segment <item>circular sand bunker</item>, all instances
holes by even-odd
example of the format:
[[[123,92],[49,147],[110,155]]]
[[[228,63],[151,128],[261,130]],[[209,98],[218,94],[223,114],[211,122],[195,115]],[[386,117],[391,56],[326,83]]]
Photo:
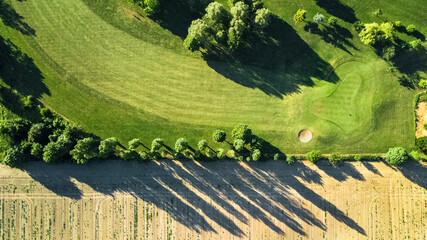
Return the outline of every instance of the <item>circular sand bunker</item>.
[[[312,138],[312,132],[309,130],[303,129],[305,130],[301,130],[298,134],[299,141],[306,143],[310,141]]]

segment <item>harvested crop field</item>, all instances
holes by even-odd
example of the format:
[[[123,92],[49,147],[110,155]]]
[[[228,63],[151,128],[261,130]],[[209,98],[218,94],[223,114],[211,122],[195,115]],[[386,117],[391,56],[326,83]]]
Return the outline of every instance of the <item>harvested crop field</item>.
[[[427,102],[420,102],[416,111],[417,116],[417,120],[416,135],[417,138],[427,136],[427,131],[424,126],[424,124],[427,124]]]
[[[0,220],[1,238],[12,239],[206,239],[427,239],[427,172],[424,165],[414,162],[407,164],[402,168],[392,168],[381,162],[365,162],[345,163],[335,168],[325,161],[315,165],[304,161],[288,167],[283,161],[272,161],[259,163],[231,162],[186,162],[164,161],[141,164],[129,162],[112,161],[101,164],[90,164],[86,166],[65,165],[55,166],[34,162],[25,165],[24,171],[0,166]]]

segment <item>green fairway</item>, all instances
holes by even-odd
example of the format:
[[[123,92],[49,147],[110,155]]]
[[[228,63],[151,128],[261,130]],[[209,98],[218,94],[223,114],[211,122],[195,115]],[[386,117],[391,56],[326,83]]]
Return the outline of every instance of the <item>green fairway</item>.
[[[152,20],[139,14],[138,8],[119,0],[98,1],[94,0],[44,0],[30,1],[0,0],[3,5],[10,5],[36,34],[25,33],[4,20],[0,25],[0,35],[5,39],[9,39],[31,57],[41,72],[40,79],[17,77],[5,82],[32,95],[68,119],[81,125],[87,130],[104,138],[114,136],[123,142],[139,137],[146,145],[157,137],[163,138],[168,145],[172,146],[177,138],[186,137],[194,148],[198,140],[205,138],[211,141],[211,132],[216,129],[222,129],[228,132],[239,122],[247,123],[258,135],[286,153],[304,153],[314,148],[327,152],[357,153],[384,152],[390,147],[399,146],[413,148],[414,129],[412,99],[416,92],[400,85],[396,76],[388,71],[388,64],[375,54],[372,48],[362,45],[350,23],[340,21],[341,25],[348,28],[353,36],[342,49],[322,40],[320,36],[304,32],[302,25],[294,25],[292,18],[298,8],[308,9],[310,18],[317,12],[331,16],[312,0],[293,1],[269,0],[265,4],[273,13],[285,21],[271,27],[278,33],[271,35],[280,46],[267,49],[261,43],[256,53],[242,52],[243,57],[239,64],[204,58],[200,53],[190,53],[182,45],[180,25],[175,29],[170,24],[174,19],[163,19],[160,25]],[[353,9],[355,16],[365,22],[381,20],[371,14],[378,8],[384,9],[384,18],[402,21],[404,25],[415,24],[420,32],[427,33],[423,0],[400,1],[352,1],[341,1]],[[313,131],[313,140],[307,144],[298,141],[297,134],[302,128]],[[292,43],[282,39],[283,31],[292,38]]]

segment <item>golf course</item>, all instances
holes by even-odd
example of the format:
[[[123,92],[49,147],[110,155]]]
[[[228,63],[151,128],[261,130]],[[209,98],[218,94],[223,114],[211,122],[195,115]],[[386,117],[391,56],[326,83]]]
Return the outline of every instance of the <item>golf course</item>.
[[[305,31],[302,23],[293,22],[293,15],[300,8],[307,9],[309,19],[317,12],[329,16],[335,14],[331,9],[311,0],[291,1],[267,0],[264,5],[275,17],[262,38],[248,47],[238,49],[232,59],[212,56],[199,51],[191,52],[182,45],[188,26],[198,13],[185,15],[186,11],[176,3],[169,4],[161,17],[149,17],[139,6],[120,0],[78,0],[58,1],[44,0],[32,1],[0,0],[0,33],[3,42],[11,41],[16,49],[32,61],[20,61],[12,68],[31,69],[31,74],[9,70],[0,76],[5,84],[37,99],[50,109],[66,119],[82,126],[84,130],[102,138],[113,137],[124,143],[136,137],[147,143],[157,137],[163,138],[166,144],[172,145],[179,136],[187,138],[190,146],[195,146],[200,139],[210,139],[213,130],[218,129],[229,131],[238,123],[248,124],[255,133],[285,153],[304,153],[315,148],[325,153],[335,152],[348,153],[384,153],[391,147],[400,146],[413,150],[415,130],[413,99],[418,90],[403,86],[399,81],[400,73],[389,71],[390,65],[375,53],[373,48],[360,42],[358,34],[353,28],[351,17],[365,22],[400,21],[405,25],[414,24],[420,33],[427,33],[425,5],[422,0],[396,1],[391,4],[380,0],[344,1],[338,4],[349,18],[343,17],[338,22],[342,31],[340,42],[325,41],[322,36]],[[311,141],[305,143],[298,141],[298,133],[305,128],[313,133]],[[419,63],[414,69],[407,70],[425,76],[426,62]],[[379,8],[384,13],[379,17],[373,13]],[[402,34],[402,38],[411,40],[417,38]],[[220,1],[224,6],[228,6],[227,1]]]

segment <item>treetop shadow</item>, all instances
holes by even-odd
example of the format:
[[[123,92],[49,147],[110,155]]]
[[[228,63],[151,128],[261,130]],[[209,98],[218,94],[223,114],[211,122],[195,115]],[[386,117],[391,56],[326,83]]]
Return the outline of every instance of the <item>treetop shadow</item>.
[[[326,10],[326,12],[347,22],[352,23],[356,22],[358,20],[355,15],[354,10],[350,7],[342,3],[338,0],[315,0],[317,5],[322,8]]]
[[[14,44],[10,40],[6,40],[0,36],[0,78],[8,85],[22,94],[27,95],[31,95],[37,98],[41,97],[42,94],[50,95],[50,91],[44,83],[43,80],[44,78],[39,68],[35,64],[32,58],[23,52]]]
[[[0,0],[0,17],[5,25],[9,27],[13,28],[19,31],[23,34],[28,35],[35,35],[36,31],[32,28],[25,22],[24,21],[24,17],[17,13],[14,8],[3,0]]]

